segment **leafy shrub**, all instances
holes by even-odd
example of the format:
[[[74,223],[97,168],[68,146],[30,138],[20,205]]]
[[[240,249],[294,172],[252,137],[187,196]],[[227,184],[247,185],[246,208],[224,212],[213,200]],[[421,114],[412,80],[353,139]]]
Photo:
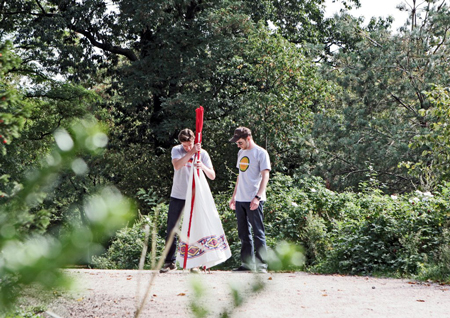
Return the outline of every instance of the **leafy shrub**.
[[[223,263],[216,266],[215,269],[228,269],[232,268],[237,267],[241,264],[240,257],[240,253],[241,245],[237,230],[237,223],[234,211],[230,209],[228,203],[231,197],[231,193],[222,193],[214,196],[215,201],[217,210],[221,219],[222,224],[227,240],[229,244],[232,256],[228,260]]]
[[[117,231],[112,240],[106,252],[102,256],[92,256],[92,265],[97,268],[112,269],[138,269],[145,239],[145,226],[148,225],[151,232],[154,225],[159,229],[166,226],[159,224],[166,218],[168,206],[159,203],[154,209],[154,215],[142,216],[133,224]],[[163,251],[165,243],[165,237],[159,231],[156,236],[156,249],[159,254]],[[152,263],[150,250],[152,237],[150,234],[148,242],[149,246],[145,260],[145,267],[149,268]],[[161,222],[154,222],[158,220]]]
[[[267,244],[270,251],[274,251],[285,242],[302,250],[306,258],[305,265],[307,270],[325,273],[338,273],[366,275],[380,274],[392,276],[405,275],[418,275],[424,279],[428,276],[449,280],[449,265],[450,253],[449,249],[450,197],[450,187],[445,184],[433,194],[417,192],[396,196],[385,195],[380,191],[367,185],[361,193],[348,192],[336,193],[327,189],[320,179],[297,179],[279,174],[272,174],[268,190],[268,199],[264,207]],[[232,190],[227,193],[221,193],[214,196],[215,201],[233,256],[225,262],[215,267],[215,269],[228,269],[240,265],[240,241],[238,237],[235,214],[228,205]],[[125,248],[135,254],[131,257],[134,268],[140,255],[142,235],[141,230],[131,228],[117,236],[117,242],[109,249],[120,257],[124,257],[129,252],[120,252]],[[165,235],[165,222],[158,234],[162,243]],[[119,262],[115,260],[111,266],[118,266]],[[135,244],[139,247],[132,247],[127,245]],[[141,225],[135,225],[140,229]]]
[[[304,227],[301,230],[300,239],[305,247],[306,254],[305,254],[307,262],[306,265],[312,265],[318,262],[326,257],[326,253],[329,249],[329,243],[327,239],[327,231],[325,223],[323,219],[316,215],[310,212],[306,218]]]
[[[370,193],[359,194],[354,203],[351,211],[344,211],[345,218],[338,220],[337,225],[329,234],[331,249],[327,258],[313,269],[320,272],[335,273],[364,274],[407,275],[417,274],[424,263],[436,259],[437,252],[445,242],[442,233],[445,226],[443,222],[446,211],[438,207],[442,204],[442,198],[437,192],[434,197],[430,194],[418,192],[397,197]]]
[[[443,233],[442,244],[440,244],[432,260],[425,264],[421,264],[417,277],[418,279],[425,280],[429,280],[429,279],[445,283],[450,283],[450,231],[447,227]]]
[[[116,233],[114,238],[106,253],[101,256],[93,256],[92,261],[94,267],[109,269],[137,269],[141,255],[142,249],[144,245],[144,226],[147,222],[140,221],[135,223],[130,227],[126,227],[121,229]]]

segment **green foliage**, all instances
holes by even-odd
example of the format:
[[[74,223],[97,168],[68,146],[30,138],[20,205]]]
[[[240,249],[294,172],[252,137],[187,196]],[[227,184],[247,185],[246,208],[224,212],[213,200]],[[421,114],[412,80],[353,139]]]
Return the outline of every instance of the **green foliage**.
[[[145,226],[148,225],[151,231],[155,231],[155,242],[152,241],[153,236],[150,236],[148,246],[154,249],[153,252],[159,257],[165,246],[166,220],[167,220],[168,206],[156,198],[152,190],[147,191],[140,189],[136,195],[141,203],[141,212],[146,211],[145,215],[141,214],[139,219],[130,226],[123,228],[116,232],[109,245],[106,252],[99,256],[94,255],[92,259],[92,265],[97,268],[116,269],[135,269],[139,268],[139,263],[144,245],[145,235]],[[153,268],[150,264],[154,263],[152,259],[152,251],[148,250],[144,260],[145,268]]]
[[[297,152],[303,142],[303,135],[309,130],[311,114],[328,90],[326,82],[321,81],[313,63],[305,57],[305,51],[296,44],[306,41],[319,41],[328,26],[321,24],[323,10],[321,1],[311,1],[307,3],[284,4],[277,1],[195,1],[185,2],[161,0],[153,1],[118,1],[112,6],[106,1],[75,3],[37,3],[12,0],[2,7],[3,18],[0,24],[5,33],[13,35],[14,45],[21,48],[21,55],[37,62],[36,70],[27,64],[28,75],[34,70],[38,74],[58,74],[99,92],[103,98],[100,111],[94,107],[94,113],[107,121],[111,128],[109,148],[103,159],[95,162],[96,171],[91,174],[96,182],[112,182],[127,195],[133,196],[140,187],[158,192],[159,197],[168,199],[173,169],[170,162],[170,149],[176,142],[176,137],[180,129],[194,126],[194,109],[200,105],[205,105],[204,146],[217,164],[217,181],[211,184],[213,191],[224,191],[232,178],[225,168],[234,166],[235,158],[228,150],[227,139],[236,126],[244,124],[253,127],[259,143],[271,151],[275,160],[274,169],[293,171],[308,154]],[[280,32],[276,34],[263,25],[269,19],[278,25]],[[91,184],[74,182],[76,187],[90,189]],[[302,29],[297,28],[298,19],[302,20]]]
[[[341,211],[341,207],[345,202],[345,196],[340,196],[325,188],[322,181],[317,178],[301,180],[296,180],[290,177],[279,174],[274,174],[271,178],[268,201],[265,205],[265,220],[268,245],[273,248],[282,241],[286,241],[297,244],[303,245],[306,258],[306,264],[310,265],[315,263],[320,259],[325,256],[329,243],[327,234],[331,228],[331,220],[340,217]]]
[[[320,179],[298,180],[279,174],[274,174],[269,184],[268,200],[265,206],[265,221],[267,242],[269,247],[275,251],[282,246],[284,240],[303,247],[307,270],[329,273],[405,275],[415,275],[431,264],[444,264],[446,241],[445,232],[449,225],[448,187],[444,185],[440,191],[432,194],[419,192],[395,196],[384,195],[378,189],[367,186],[364,193],[356,193],[348,192],[338,193],[328,190]],[[230,245],[236,244],[236,249],[233,253],[234,265],[239,263],[239,243],[237,238],[234,214],[227,211],[221,197],[216,197],[216,204],[221,207],[222,220]]]
[[[147,216],[141,216],[141,218],[131,226],[123,228],[116,232],[106,252],[99,256],[93,256],[92,265],[97,268],[114,269],[138,269],[142,251],[144,245],[145,233],[144,228],[146,224],[151,228],[158,225],[153,223],[151,219]],[[158,253],[161,253],[164,248],[165,244],[164,236],[161,235],[162,230],[157,237],[156,248]],[[161,218],[167,217],[167,206],[161,205],[155,209],[159,209]],[[150,265],[152,263],[150,251],[148,252],[145,258],[145,268],[151,268]],[[150,245],[152,244],[151,238],[147,244]]]
[[[324,10],[322,6],[323,2],[319,0],[307,1],[309,2],[299,1],[287,2],[260,0],[262,1],[245,1],[249,9],[248,14],[257,22],[261,21],[265,23],[272,22],[277,29],[276,32],[293,43],[324,43],[325,39],[330,27],[330,21],[324,20]],[[299,25],[303,26],[300,29]]]
[[[308,264],[313,264],[319,261],[324,258],[326,252],[329,248],[330,243],[327,239],[327,230],[326,225],[324,220],[318,216],[310,212],[306,218],[304,226],[300,233],[300,240],[306,247]]]
[[[63,84],[47,83],[40,85],[40,89],[30,90],[26,101],[30,107],[29,115],[20,135],[8,147],[8,155],[0,157],[1,170],[6,171],[11,175],[9,182],[4,191],[8,194],[14,191],[32,170],[47,164],[41,160],[49,153],[54,142],[54,133],[59,129],[70,126],[71,122],[87,115],[91,103],[97,100],[97,95],[81,87]],[[82,218],[78,209],[74,209],[74,204],[78,204],[85,194],[94,192],[96,187],[103,183],[97,169],[99,156],[94,156],[90,154],[83,154],[82,161],[90,167],[83,173],[78,173],[71,169],[60,174],[57,183],[43,200],[33,208],[32,213],[38,215],[45,211],[47,215],[46,219],[51,227],[59,227],[63,218],[69,218],[73,220]]]
[[[375,180],[370,184],[365,185],[364,192],[359,193],[347,192],[338,193],[328,190],[320,179],[296,179],[276,173],[271,177],[268,190],[268,200],[265,205],[265,221],[267,242],[269,249],[269,269],[279,271],[307,270],[325,273],[338,273],[362,275],[416,276],[424,279],[437,277],[442,281],[448,281],[448,249],[450,218],[450,189],[447,184],[441,186],[439,191],[431,193],[418,191],[401,195],[384,195],[377,187],[381,184]],[[240,265],[240,244],[234,212],[228,208],[229,194],[225,193],[215,196],[215,201],[233,256],[224,263],[219,265],[214,269],[229,269]],[[136,245],[125,248],[129,250],[135,249],[136,260],[140,250],[138,241],[129,229],[123,231],[131,238],[126,240]],[[123,246],[121,251],[116,251],[116,255],[127,254]],[[163,239],[164,231],[158,234]],[[237,292],[236,300],[240,299]]]
[[[42,317],[40,314],[45,311],[41,308],[33,308],[29,310],[17,310],[11,313],[11,312],[6,314],[4,317],[5,318],[38,318]]]
[[[449,83],[449,65],[447,58],[449,51],[449,39],[446,35],[450,16],[448,5],[442,5],[437,1],[428,1],[424,8],[415,8],[412,17],[416,22],[420,16],[423,20],[420,27],[412,23],[411,30],[404,28],[397,34],[393,34],[386,24],[370,24],[365,28],[357,21],[349,17],[338,20],[341,29],[353,40],[352,45],[336,51],[329,63],[323,63],[323,75],[337,85],[335,96],[325,101],[324,107],[315,116],[312,149],[319,151],[314,157],[313,173],[321,175],[328,179],[333,188],[343,192],[348,186],[356,190],[362,180],[367,180],[368,162],[372,165],[380,181],[386,185],[388,193],[398,193],[409,192],[419,188],[423,190],[431,190],[439,181],[439,171],[445,171],[445,167],[440,168],[432,164],[431,168],[418,175],[410,175],[405,167],[398,165],[402,162],[420,162],[422,151],[430,151],[428,147],[408,148],[415,136],[429,134],[431,127],[429,118],[423,116],[423,112],[430,108],[432,100],[425,92],[430,90],[434,84],[445,86]],[[437,175],[430,178],[426,175],[437,170]],[[425,166],[431,164],[424,158]]]
[[[303,253],[303,249],[296,246],[291,243],[283,242],[279,242],[274,249],[269,250],[268,256],[268,260],[269,268],[274,271],[294,271],[303,270],[305,262],[305,257]]]
[[[221,219],[222,225],[229,244],[232,256],[228,260],[223,263],[216,266],[215,268],[220,269],[229,269],[237,267],[241,264],[240,256],[241,244],[238,236],[237,227],[237,223],[234,211],[229,208],[229,201],[231,197],[232,190],[230,190],[230,193],[223,193],[214,196],[214,198],[217,210]]]
[[[322,100],[326,97],[328,90],[327,84],[320,79],[316,67],[304,55],[304,51],[286,40],[280,36],[272,34],[266,29],[259,26],[249,36],[245,47],[242,53],[233,57],[230,64],[236,68],[232,70],[237,84],[229,87],[230,92],[237,91],[244,92],[237,100],[240,106],[235,110],[236,114],[232,116],[230,125],[240,125],[251,127],[256,142],[268,150],[277,171],[292,171],[298,167],[303,154],[298,152],[298,145],[302,143],[302,138],[310,131],[313,113]]]
[[[47,169],[48,164],[44,158],[48,156],[54,145],[54,132],[69,127],[74,120],[78,120],[95,111],[95,105],[99,100],[99,96],[92,91],[86,89],[79,85],[73,85],[47,78],[42,73],[31,71],[33,64],[19,60],[12,52],[16,51],[8,41],[2,48],[3,63],[2,84],[9,92],[0,102],[0,134],[8,140],[7,144],[2,144],[3,155],[0,155],[0,203],[6,202],[10,196],[14,196],[23,186],[23,182],[39,168]],[[84,152],[79,160],[75,162],[74,169],[68,169],[60,171],[52,186],[47,189],[45,195],[41,194],[38,202],[29,207],[28,212],[30,218],[27,230],[39,233],[50,232],[56,236],[64,229],[63,219],[81,225],[85,219],[82,208],[83,197],[87,194],[94,194],[102,185],[106,185],[105,180],[100,174],[101,169],[98,162],[100,157],[88,152]],[[23,87],[20,83],[27,83]]]
[[[3,43],[0,38],[0,154],[4,156],[6,155],[6,145],[10,144],[14,138],[18,138],[22,129],[23,129],[26,121],[30,115],[30,104],[23,102],[23,97],[18,91],[17,86],[14,82],[15,77],[11,72],[20,65],[20,58],[12,52],[12,43],[8,41]],[[2,166],[0,166],[0,177],[2,172]]]
[[[442,181],[448,181],[450,176],[448,172],[450,167],[450,155],[449,151],[450,141],[450,132],[448,119],[450,112],[450,93],[448,88],[444,88],[439,86],[434,86],[431,91],[426,94],[430,103],[430,108],[420,110],[421,115],[427,120],[430,129],[422,134],[415,137],[409,146],[414,149],[422,150],[422,156],[418,162],[404,162],[403,165],[410,169],[411,174],[422,176],[422,184],[431,190],[437,184]]]
[[[448,225],[445,220],[449,217],[447,211],[442,208],[442,203],[448,198],[437,193],[433,196],[428,193],[418,193],[392,197],[375,194],[359,194],[353,210],[345,211],[345,218],[336,221],[336,225],[329,234],[331,248],[326,259],[314,268],[320,272],[337,273],[366,274],[409,275],[417,274],[423,264],[435,260],[437,251],[446,244],[442,232]]]
[[[97,155],[102,152],[107,143],[107,138],[101,126],[92,120],[80,120],[67,130],[60,129],[55,134],[56,145],[46,158],[41,168],[31,172],[22,189],[5,201],[0,207],[0,247],[2,251],[0,258],[0,274],[2,278],[0,285],[0,310],[5,311],[14,305],[19,293],[28,286],[36,284],[47,289],[67,284],[67,280],[60,268],[86,258],[91,253],[97,253],[102,249],[101,244],[128,220],[132,217],[134,207],[132,202],[123,197],[118,190],[112,187],[107,187],[92,195],[85,197],[82,208],[86,217],[86,226],[70,224],[58,237],[29,230],[32,223],[36,222],[36,217],[29,212],[32,208],[41,203],[46,196],[55,186],[61,172],[70,169],[79,174],[85,173],[87,166],[78,154],[86,153]]]
[[[198,280],[194,279],[191,283],[191,287],[193,288],[194,295],[193,293],[193,300],[189,302],[190,304],[190,308],[194,316],[199,318],[208,317],[209,313],[208,309],[203,306],[203,301],[202,303],[201,298],[205,296],[207,288]]]
[[[92,264],[95,268],[114,269],[136,269],[138,268],[142,250],[144,245],[144,239],[145,235],[144,230],[144,224],[148,224],[150,222],[141,221],[136,223],[131,227],[126,227],[119,230],[115,235],[106,253],[100,256],[93,255]],[[147,261],[149,261],[148,256],[147,254]]]
[[[433,259],[429,263],[423,264],[419,267],[419,272],[416,278],[423,280],[431,280],[440,282],[445,283],[450,283],[450,236],[448,228],[443,231],[442,236],[442,243],[437,250],[434,255]]]

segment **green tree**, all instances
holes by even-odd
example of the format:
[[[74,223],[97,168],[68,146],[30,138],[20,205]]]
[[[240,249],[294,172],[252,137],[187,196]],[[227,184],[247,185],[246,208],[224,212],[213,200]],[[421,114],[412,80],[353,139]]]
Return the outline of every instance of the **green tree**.
[[[275,170],[291,173],[299,166],[304,159],[299,147],[302,143],[303,137],[310,132],[313,115],[329,91],[329,87],[320,77],[316,66],[305,56],[304,51],[277,34],[272,34],[265,28],[261,27],[249,36],[248,42],[241,55],[237,55],[231,60],[229,69],[223,71],[224,75],[232,76],[234,80],[233,84],[226,87],[223,96],[228,99],[231,94],[230,103],[236,103],[240,106],[233,113],[216,123],[217,127],[216,131],[221,131],[229,134],[222,137],[224,153],[218,157],[225,157],[230,146],[226,147],[226,142],[236,126],[241,125],[247,126],[252,128],[256,142],[270,151]],[[236,154],[234,151],[229,159],[232,167],[234,167]]]
[[[323,53],[330,53],[329,49],[332,44],[336,44],[339,33],[335,33],[335,22],[333,18],[326,19],[324,16],[325,12],[325,0],[314,0],[302,1],[298,0],[292,1],[263,0],[253,1],[245,1],[248,8],[248,13],[255,22],[260,22],[275,27],[277,33],[290,42],[298,45],[307,46],[318,46]],[[360,0],[341,0],[342,10],[349,9],[353,7],[360,7]],[[311,54],[316,54],[316,50],[312,50]]]
[[[179,130],[194,125],[193,110],[201,104],[206,108],[204,147],[208,150],[224,146],[235,125],[241,123],[242,105],[253,108],[246,113],[256,113],[264,106],[264,113],[258,113],[257,124],[265,123],[260,139],[269,139],[287,129],[288,120],[295,120],[294,125],[309,112],[321,93],[313,92],[319,85],[312,66],[303,58],[304,53],[275,35],[265,35],[254,21],[264,20],[276,11],[279,22],[291,12],[305,18],[314,11],[314,20],[320,19],[321,0],[304,5],[299,1],[283,9],[275,0],[271,5],[262,0],[258,15],[250,15],[257,4],[246,1],[117,1],[109,5],[104,1],[44,1],[38,2],[14,0],[3,5],[1,25],[7,35],[14,36],[15,46],[24,48],[23,56],[39,62],[45,72],[62,75],[89,87],[98,87],[107,102],[101,106],[106,110],[104,117],[111,127],[111,141],[104,163],[104,177],[116,184],[128,194],[133,195],[138,187],[151,188],[166,196],[171,182],[170,149],[174,144]],[[216,184],[219,189],[227,189],[230,176],[225,167],[235,164],[228,151],[220,151],[213,160],[225,164]],[[286,133],[278,140],[274,139],[269,143],[279,148],[281,143],[292,142],[298,137]],[[258,75],[268,79],[265,88],[242,90],[243,87],[257,87]],[[313,37],[306,29],[314,25],[310,24],[298,30],[304,42]],[[262,65],[239,71],[240,57],[248,65]],[[285,73],[287,63],[293,63],[294,73]],[[280,167],[289,166],[292,161],[284,163],[280,159]],[[301,101],[295,90],[306,94]],[[274,72],[271,78],[259,72]],[[285,146],[283,158],[289,157]],[[269,44],[257,44],[266,40]],[[309,81],[313,89],[307,88]],[[255,124],[248,118],[247,123]]]
[[[100,98],[97,94],[78,85],[75,86],[48,78],[45,74],[33,72],[34,67],[19,59],[16,54],[12,54],[13,46],[7,43],[2,47],[2,72],[3,86],[1,102],[0,125],[2,138],[6,141],[2,145],[3,152],[0,156],[0,171],[1,179],[0,202],[4,203],[23,187],[23,183],[36,169],[47,164],[42,158],[46,157],[54,143],[54,133],[59,129],[68,128],[74,120],[85,117],[89,113],[98,113],[94,107]],[[61,172],[56,184],[40,202],[32,207],[28,212],[33,221],[29,223],[29,230],[41,232],[50,231],[54,228],[60,231],[63,219],[81,223],[85,218],[79,207],[84,196],[94,192],[97,187],[105,185],[104,178],[101,178],[101,166],[97,157],[86,154],[82,158],[90,168],[83,174],[78,174],[71,170]],[[26,87],[20,84],[26,82]]]
[[[12,52],[12,44],[10,41],[2,42],[0,40],[0,146],[2,156],[6,155],[6,145],[10,144],[14,138],[18,138],[24,126],[27,119],[30,115],[30,107],[27,103],[23,102],[22,97],[14,83],[16,78],[14,74],[13,70],[19,66],[20,62],[20,58]]]
[[[415,22],[418,16],[422,16],[422,23],[410,29],[406,28],[394,35],[383,21],[372,20],[366,28],[361,28],[357,22],[346,21],[353,24],[352,28],[345,28],[359,40],[355,47],[349,50],[340,50],[334,56],[331,64],[324,66],[324,75],[330,80],[338,85],[338,92],[316,116],[314,138],[315,146],[323,152],[316,170],[328,178],[335,188],[342,189],[348,186],[356,187],[373,170],[381,182],[385,184],[389,192],[401,192],[420,186],[419,179],[408,174],[404,167],[399,167],[399,163],[406,161],[417,162],[423,149],[410,149],[408,145],[416,135],[421,135],[430,130],[429,123],[419,110],[430,108],[430,102],[425,93],[434,84],[446,85],[449,81],[448,47],[449,42],[447,35],[450,23],[448,6],[439,4],[435,1],[429,1],[424,11],[414,11],[412,17]]]
[[[409,146],[416,149],[423,149],[422,154],[418,162],[407,162],[403,163],[406,167],[410,169],[411,174],[419,176],[424,188],[428,190],[435,187],[440,183],[449,181],[450,155],[449,151],[450,141],[449,119],[450,109],[450,96],[449,89],[437,86],[433,88],[430,92],[427,93],[427,97],[430,102],[431,107],[420,110],[421,115],[424,116],[429,124],[430,129],[426,131],[421,135],[416,135]]]

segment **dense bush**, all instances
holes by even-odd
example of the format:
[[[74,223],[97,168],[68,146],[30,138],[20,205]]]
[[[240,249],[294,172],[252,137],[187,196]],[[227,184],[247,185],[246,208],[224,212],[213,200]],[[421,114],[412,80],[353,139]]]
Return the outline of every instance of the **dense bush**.
[[[433,195],[417,191],[416,193],[402,196],[385,196],[378,194],[359,194],[354,203],[357,208],[350,211],[345,211],[345,218],[336,221],[336,225],[329,234],[329,239],[332,247],[326,259],[316,268],[320,271],[359,274],[389,273],[394,274],[418,274],[420,269],[425,263],[435,261],[439,258],[441,246],[446,243],[442,232],[448,225],[447,209],[441,209],[446,199],[437,193]]]
[[[297,180],[291,177],[275,173],[271,178],[268,193],[268,200],[265,205],[265,220],[267,243],[270,249],[275,249],[279,242],[286,241],[302,247],[306,257],[307,270],[325,273],[335,273],[396,276],[403,275],[420,275],[425,278],[431,276],[435,279],[449,279],[450,270],[449,265],[450,253],[449,249],[450,187],[446,184],[433,194],[417,191],[413,193],[395,196],[385,195],[379,190],[366,185],[361,193],[348,192],[338,193],[328,190],[320,179]],[[215,195],[215,200],[232,253],[232,258],[220,265],[215,269],[229,269],[239,264],[240,244],[234,212],[227,206],[232,191]],[[120,258],[129,257],[127,261],[115,259],[114,264],[129,264],[130,268],[136,268],[140,252],[141,242],[136,237],[141,237],[142,233],[131,228],[120,231],[108,252]],[[158,230],[163,241],[165,223],[160,219],[163,228]],[[129,251],[119,251],[126,247]],[[163,251],[158,248],[158,256]],[[128,257],[131,250],[134,256]]]
[[[145,260],[145,268],[151,268],[152,260],[151,248],[153,242],[156,247],[156,251],[159,255],[163,251],[165,243],[165,221],[167,217],[167,205],[163,204],[154,205],[153,211],[149,214],[144,216],[140,215],[139,219],[130,226],[120,229],[112,239],[107,251],[102,256],[92,256],[92,265],[97,268],[114,269],[136,269],[138,268],[145,240],[145,226],[148,225],[149,231],[148,243],[148,248]],[[152,232],[156,227],[156,242],[152,241]],[[141,193],[139,197],[143,198]]]

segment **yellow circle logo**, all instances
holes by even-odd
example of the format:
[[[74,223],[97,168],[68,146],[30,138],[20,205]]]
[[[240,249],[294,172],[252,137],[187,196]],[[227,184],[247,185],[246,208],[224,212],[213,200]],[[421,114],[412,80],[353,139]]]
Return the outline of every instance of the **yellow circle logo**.
[[[240,171],[244,172],[248,169],[249,165],[249,158],[247,156],[243,156],[245,157],[241,158],[239,165]]]

